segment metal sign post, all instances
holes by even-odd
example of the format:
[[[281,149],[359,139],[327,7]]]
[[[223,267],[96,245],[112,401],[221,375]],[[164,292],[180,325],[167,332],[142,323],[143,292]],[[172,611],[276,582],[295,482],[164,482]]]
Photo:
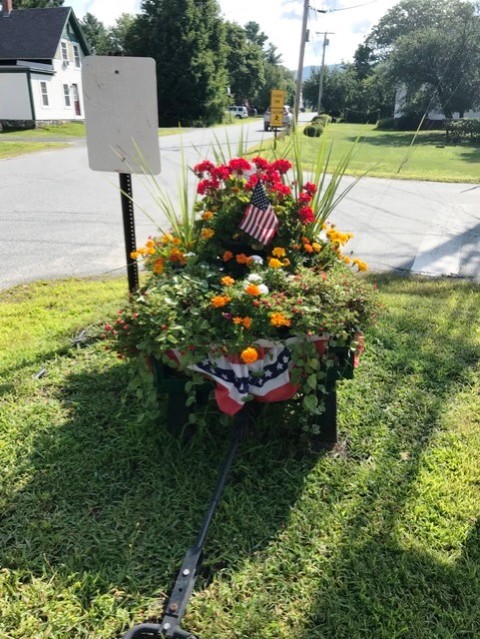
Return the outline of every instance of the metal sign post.
[[[146,173],[159,174],[160,162],[158,136],[158,117],[155,61],[150,58],[142,58],[107,56],[89,56],[85,59],[82,73],[88,158],[91,170],[119,173],[129,291],[134,294],[139,284],[137,263],[130,255],[136,249],[132,184],[131,173]]]

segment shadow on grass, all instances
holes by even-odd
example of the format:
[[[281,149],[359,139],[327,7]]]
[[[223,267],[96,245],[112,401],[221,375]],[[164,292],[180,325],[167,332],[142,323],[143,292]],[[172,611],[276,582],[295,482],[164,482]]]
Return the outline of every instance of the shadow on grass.
[[[210,429],[196,434],[186,448],[165,430],[163,412],[157,424],[146,419],[141,425],[137,419],[145,409],[141,399],[125,398],[127,367],[115,365],[95,367],[91,362],[84,368],[73,368],[57,398],[70,418],[57,429],[51,424],[43,426],[35,433],[28,474],[30,478],[3,509],[1,517],[0,565],[14,571],[40,579],[55,580],[60,593],[73,579],[76,583],[75,598],[83,611],[96,608],[98,597],[111,598],[112,608],[124,606],[132,615],[146,599],[150,599],[149,609],[142,608],[135,620],[140,621],[158,616],[167,591],[187,549],[194,541],[213,492],[221,462],[230,442],[230,429],[218,421],[218,412],[212,411]],[[219,511],[213,523],[207,542],[204,583],[220,568],[236,564],[266,544],[277,534],[302,488],[304,479],[318,460],[319,453],[304,454],[297,434],[290,434],[277,425],[273,427],[260,418],[241,446]],[[91,632],[96,639],[104,636],[95,625],[84,620],[82,632]],[[117,624],[116,635],[126,628]],[[150,602],[158,596],[158,605]]]
[[[478,556],[478,527],[463,551],[472,556],[472,562],[449,567],[422,553],[400,548],[394,532],[419,471],[423,451],[438,428],[444,404],[455,386],[467,383],[480,355],[475,335],[476,301],[465,287],[447,308],[455,282],[426,282],[419,291],[408,282],[386,277],[379,279],[384,295],[405,297],[368,337],[368,348],[356,378],[341,386],[339,423],[347,447],[339,457],[307,454],[294,429],[288,430],[281,413],[257,424],[241,447],[226,494],[208,537],[206,553],[208,571],[215,577],[221,570],[223,589],[251,560],[255,565],[235,592],[215,597],[218,617],[209,612],[210,636],[215,636],[214,619],[222,619],[223,637],[263,639],[279,636],[270,630],[292,597],[303,607],[301,639],[332,637],[474,638],[475,634],[437,634],[455,617],[465,633],[474,614],[474,569]],[[75,581],[75,597],[84,613],[81,630],[67,636],[103,639],[124,630],[125,622],[115,621],[115,610],[129,611],[140,622],[161,612],[152,602],[155,597],[162,601],[187,547],[193,542],[212,492],[221,458],[229,443],[229,430],[216,419],[184,449],[166,432],[162,422],[137,424],[137,417],[145,409],[140,398],[123,401],[127,367],[86,359],[82,365],[74,362],[58,399],[69,417],[59,428],[47,425],[35,434],[31,463],[33,474],[2,511],[0,565],[20,574],[57,581],[59,594]],[[317,580],[303,604],[301,585],[318,563]],[[322,537],[329,551],[322,555],[313,552],[311,541]],[[203,627],[194,604],[193,619],[201,636]],[[86,614],[108,601],[106,613]],[[294,556],[293,569],[284,562],[285,555]],[[288,598],[277,609],[274,605],[281,596]],[[104,625],[104,617],[111,618],[110,633]],[[292,512],[299,514],[292,532]],[[399,456],[408,450],[408,463]],[[242,601],[231,599],[241,592]],[[260,602],[250,610],[251,600]]]
[[[377,133],[359,138],[352,136],[346,138],[349,142],[353,143],[357,141],[361,144],[369,144],[375,146],[400,147],[406,147],[411,146],[413,139],[416,146],[446,145],[445,134],[440,132],[425,133],[421,133],[415,137],[415,132],[408,132],[400,133],[396,132],[394,133]]]
[[[410,541],[402,543],[402,530],[409,529],[405,520],[406,502],[413,499],[422,508],[421,500],[412,485],[419,473],[425,451],[433,434],[439,429],[445,403],[457,389],[469,383],[480,352],[472,321],[477,311],[478,287],[466,285],[458,291],[457,304],[447,309],[441,306],[456,283],[428,281],[414,293],[406,283],[404,291],[397,291],[399,295],[409,294],[411,307],[388,317],[388,324],[377,337],[383,342],[372,363],[368,362],[366,374],[371,376],[375,390],[360,409],[364,441],[352,441],[351,449],[358,448],[364,460],[375,443],[378,454],[372,453],[372,469],[363,488],[357,487],[357,492],[361,497],[346,519],[342,536],[335,548],[319,585],[300,639],[317,639],[328,637],[346,639],[407,637],[411,639],[473,639],[479,636],[480,621],[478,568],[480,560],[480,523],[473,520],[468,537],[463,544],[450,546],[448,539],[429,548],[424,541],[430,535],[435,536],[435,529],[421,528],[417,550],[410,534]],[[414,309],[415,297],[436,297],[441,315],[420,314]],[[383,278],[382,290],[387,294],[392,277]],[[344,400],[348,401],[349,389],[344,387]],[[377,374],[378,363],[384,372],[381,378]],[[457,554],[457,560],[444,558]],[[355,433],[357,423],[349,425]]]

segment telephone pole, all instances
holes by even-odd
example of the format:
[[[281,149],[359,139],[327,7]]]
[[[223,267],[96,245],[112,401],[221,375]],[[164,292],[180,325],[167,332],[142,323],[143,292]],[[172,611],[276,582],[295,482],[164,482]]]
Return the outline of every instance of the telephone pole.
[[[318,35],[324,34],[322,61],[320,70],[319,87],[318,102],[317,111],[319,116],[321,113],[321,106],[323,94],[324,73],[325,69],[325,58],[326,46],[330,43],[326,35],[334,34],[334,32],[316,32],[317,36]]]
[[[294,111],[294,128],[298,120],[298,116],[300,104],[300,100],[302,91],[303,67],[304,62],[305,44],[307,40],[307,33],[308,13],[309,9],[313,9],[319,13],[327,13],[327,10],[319,10],[309,6],[309,0],[304,0],[304,5],[301,37],[300,48],[299,63],[297,73],[296,89]]]

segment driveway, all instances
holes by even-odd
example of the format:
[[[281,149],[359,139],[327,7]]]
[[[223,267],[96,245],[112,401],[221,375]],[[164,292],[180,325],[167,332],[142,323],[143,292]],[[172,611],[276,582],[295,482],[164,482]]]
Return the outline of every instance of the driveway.
[[[30,280],[125,272],[125,255],[118,175],[91,171],[88,167],[85,142],[77,141],[71,147],[0,161],[0,248],[2,255],[0,274],[0,288],[7,288]],[[364,178],[341,203],[331,219],[343,230],[356,234],[348,247],[357,255],[368,262],[371,270],[459,276],[480,280],[480,191],[471,185],[385,180]],[[175,198],[183,154],[190,166],[210,154],[215,136],[228,154],[229,145],[234,151],[242,133],[250,146],[272,136],[264,132],[262,119],[241,127],[193,130],[181,135],[160,138],[162,170],[158,183]],[[162,224],[162,218],[142,176],[133,176],[133,189],[136,206],[136,234],[139,245]],[[155,222],[142,212],[141,207],[154,217]]]

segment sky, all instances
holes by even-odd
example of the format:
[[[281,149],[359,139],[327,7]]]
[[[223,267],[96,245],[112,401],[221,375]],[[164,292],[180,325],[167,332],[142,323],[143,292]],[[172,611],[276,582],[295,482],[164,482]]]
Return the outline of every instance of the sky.
[[[305,45],[304,66],[321,66],[324,32],[329,32],[325,60],[326,64],[334,64],[351,61],[357,46],[362,42],[372,27],[388,9],[395,5],[400,0],[310,0],[308,27],[310,35],[309,40]],[[299,65],[300,46],[304,0],[218,0],[224,19],[243,25],[249,21],[257,22],[282,56],[283,63],[288,69],[296,70]],[[65,0],[64,6],[71,6],[78,18],[82,18],[86,12],[92,13],[107,26],[111,26],[122,13],[138,13],[141,0]],[[321,13],[313,9],[327,10],[327,13]]]

